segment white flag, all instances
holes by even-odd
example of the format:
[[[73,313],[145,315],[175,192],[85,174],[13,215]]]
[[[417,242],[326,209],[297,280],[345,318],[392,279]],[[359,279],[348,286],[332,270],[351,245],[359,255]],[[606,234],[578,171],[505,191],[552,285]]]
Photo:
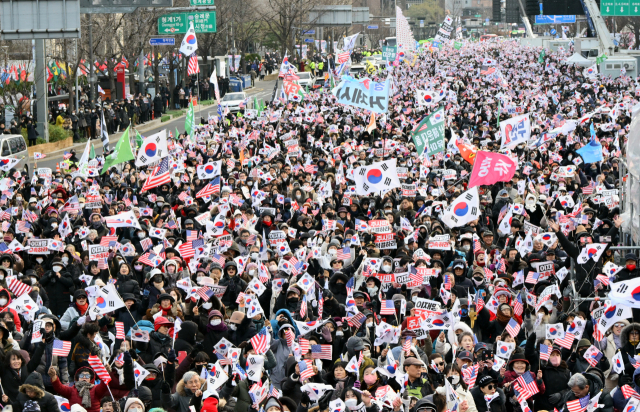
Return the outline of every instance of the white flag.
[[[625,372],[625,368],[622,356],[620,351],[618,350],[612,359],[612,368],[614,372],[620,374]]]
[[[599,321],[599,325],[598,329],[604,334],[616,323],[621,320],[625,319],[632,318],[632,312],[631,308],[625,305],[619,304],[614,303],[610,301],[605,301],[605,309]]]
[[[396,169],[396,159],[374,163],[369,166],[364,166],[355,170],[354,174],[354,178],[356,185],[356,194],[361,195],[366,195],[372,192],[376,192],[390,190],[401,186]]]
[[[608,296],[611,299],[612,303],[621,304],[634,308],[640,308],[640,293],[637,292],[640,290],[640,278],[636,278],[631,280],[611,283],[610,286],[611,291]]]
[[[562,323],[557,323],[555,324],[547,324],[546,327],[546,339],[559,339],[564,338],[565,334],[564,328]]]
[[[452,228],[466,225],[466,224],[479,218],[480,213],[479,204],[479,197],[477,187],[473,187],[473,188],[460,195],[445,209],[442,220],[448,227]]]
[[[141,386],[146,377],[151,373],[146,369],[141,366],[135,361],[133,361],[134,375],[136,382],[137,386]]]
[[[115,288],[114,284],[108,284],[97,289],[97,294],[94,305],[89,310],[90,314],[93,317],[98,314],[105,314],[116,310],[125,306],[125,305]]]
[[[127,211],[114,216],[105,217],[105,222],[108,228],[109,227],[117,228],[122,227],[132,227],[140,229],[141,227],[133,211]]]
[[[597,64],[594,63],[592,66],[588,67],[583,70],[583,75],[586,77],[592,78],[596,78],[598,73],[598,69]]]
[[[344,38],[344,46],[343,48],[345,52],[347,51],[351,51],[355,47],[355,43],[357,38],[359,34],[359,32],[355,34]]]
[[[17,164],[20,160],[18,159],[7,157],[0,157],[0,170],[7,172]]]
[[[209,162],[203,165],[197,165],[197,171],[198,177],[201,179],[212,179],[220,175],[222,160],[219,161]]]
[[[512,148],[521,143],[525,143],[530,139],[531,131],[531,126],[529,114],[525,114],[508,119],[500,122],[501,136],[502,138],[501,149]]]
[[[166,129],[158,133],[145,138],[138,152],[138,156],[135,165],[139,167],[141,166],[145,166],[158,161],[167,156],[168,154]]]
[[[194,29],[193,22],[190,22],[189,28],[186,33],[181,44],[179,51],[186,56],[191,56],[198,48],[196,34]]]

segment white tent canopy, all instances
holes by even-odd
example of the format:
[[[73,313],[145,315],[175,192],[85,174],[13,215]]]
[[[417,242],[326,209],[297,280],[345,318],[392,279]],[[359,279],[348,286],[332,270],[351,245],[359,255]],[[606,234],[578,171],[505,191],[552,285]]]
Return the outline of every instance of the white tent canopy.
[[[588,67],[592,66],[595,62],[591,60],[587,59],[583,57],[579,54],[575,52],[572,56],[566,59],[566,63],[571,64],[575,64],[584,67]]]

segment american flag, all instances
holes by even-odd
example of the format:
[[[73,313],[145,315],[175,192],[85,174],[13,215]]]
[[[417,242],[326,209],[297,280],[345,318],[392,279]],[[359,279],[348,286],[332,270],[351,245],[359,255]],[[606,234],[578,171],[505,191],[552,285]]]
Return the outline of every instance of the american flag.
[[[195,251],[192,246],[192,242],[187,242],[178,246],[177,248],[183,258],[190,258],[195,256]]]
[[[125,338],[124,323],[122,322],[115,322],[116,332],[116,339],[120,339],[124,340],[126,337]]]
[[[257,235],[253,234],[252,235],[251,234],[247,240],[247,245],[254,245],[256,241],[257,237]]]
[[[596,276],[596,280],[601,282],[604,286],[608,286],[610,282],[609,277],[603,274],[601,274]]]
[[[179,200],[184,202],[184,200],[190,195],[185,191],[183,191],[178,197]]]
[[[569,412],[582,412],[586,411],[587,407],[589,404],[590,398],[590,394],[587,394],[585,397],[567,402],[566,407]]]
[[[105,247],[109,247],[114,246],[118,239],[118,236],[103,236],[100,241],[100,245]]]
[[[346,319],[348,323],[351,327],[355,327],[359,329],[366,317],[363,313],[359,312],[358,313]]]
[[[215,254],[211,256],[211,260],[216,263],[217,263],[222,266],[224,266],[225,262],[225,257],[217,254]]]
[[[598,350],[597,348],[593,347],[585,353],[585,359],[592,367],[596,367],[597,364],[603,356],[603,353]]]
[[[310,361],[309,359],[298,362],[298,364],[300,372],[300,380],[303,381],[308,379],[315,375],[315,373],[313,369],[313,365],[311,360]]]
[[[340,260],[345,260],[350,259],[351,255],[351,252],[349,247],[344,247],[343,249],[339,249],[337,252],[337,259]]]
[[[533,377],[531,372],[527,371],[516,380],[520,387],[521,396],[523,396],[525,400],[533,396],[539,392],[538,386]],[[520,400],[520,396],[518,399]]]
[[[485,304],[484,300],[480,293],[476,293],[475,302],[476,308],[476,312],[480,312],[485,305]]]
[[[190,76],[196,74],[200,72],[197,55],[195,53],[189,58],[188,67],[188,75]]]
[[[481,70],[480,73],[482,75],[490,75],[496,72],[496,68],[492,66],[484,70]]]
[[[380,314],[383,315],[395,315],[395,308],[393,300],[383,300],[381,301],[381,305]]]
[[[312,359],[319,359],[332,360],[332,345],[321,345],[311,345],[310,350],[311,348]]]
[[[189,242],[196,240],[198,237],[198,231],[196,230],[186,230],[186,241]]]
[[[65,204],[64,205],[62,211],[73,212],[77,212],[80,210],[80,206],[78,198],[75,194],[73,197],[69,198]]]
[[[206,286],[204,286],[200,288],[196,292],[198,296],[200,296],[206,303],[214,294],[214,293],[211,289]]]
[[[471,367],[467,367],[463,369],[462,370],[463,379],[466,384],[470,387],[474,386],[478,375],[478,371],[479,367],[477,363]]]
[[[631,387],[627,384],[628,385],[624,385],[620,388],[623,394],[626,399],[630,399],[632,397],[636,399],[640,400],[640,394],[639,394]]]
[[[355,282],[354,277],[350,278],[346,285],[346,289],[347,293],[348,296],[352,294],[353,293],[353,289]]]
[[[570,350],[575,339],[575,335],[572,333],[566,333],[564,337],[560,339],[555,339],[553,344],[557,344],[557,345]]]
[[[30,232],[31,228],[31,224],[25,221],[18,221],[16,226],[18,231],[23,233],[27,233]]]
[[[88,362],[103,383],[108,384],[111,380],[111,378],[100,359],[96,355],[92,355],[88,357]]]
[[[511,318],[505,329],[514,339],[518,334],[519,332],[521,327],[519,323],[513,318]]]
[[[169,165],[168,157],[164,157],[160,162],[158,166],[156,166],[149,177],[148,177],[143,186],[141,192],[144,192],[151,189],[171,182],[170,170]]]
[[[596,185],[595,181],[592,180],[588,185],[582,188],[582,193],[586,195],[592,195],[596,187]]]
[[[7,211],[9,210],[3,210],[0,214],[0,220],[10,220],[11,218],[11,214]]]
[[[150,238],[145,238],[140,241],[140,244],[143,250],[143,251],[147,252],[146,251],[153,247],[153,243]]]
[[[527,276],[525,280],[526,283],[535,284],[537,283],[539,277],[539,273],[537,272],[530,271]]]
[[[404,341],[402,345],[402,350],[406,353],[408,354],[410,351],[412,342],[412,338],[409,336],[407,336]]]
[[[452,283],[450,275],[444,275],[443,280],[443,285],[444,283],[445,290],[451,290],[451,283]]]
[[[519,316],[521,316],[523,312],[522,292],[521,290],[518,294],[514,303],[514,313]]]
[[[350,52],[346,51],[347,52],[338,53],[337,55],[338,59],[338,63],[341,64],[349,60],[350,54]]]
[[[552,346],[549,346],[544,344],[540,344],[540,359],[543,360],[548,361],[551,353],[552,351]]]
[[[309,165],[304,166],[304,170],[306,173],[315,174],[316,174],[318,170],[318,166],[316,165],[311,164]]]
[[[32,290],[32,288],[14,277],[9,280],[8,287],[11,292],[17,297],[19,297],[25,293],[29,294]]]
[[[221,177],[217,176],[215,178],[196,194],[196,198],[199,198],[212,195],[215,193],[219,193],[220,191],[220,178]]]
[[[66,160],[70,159],[73,155],[72,153],[68,152],[65,151],[63,155],[63,159]]]
[[[300,303],[300,315],[301,319],[305,320],[307,313],[307,302],[306,295],[304,295],[301,302]]]
[[[286,328],[284,332],[285,333],[285,337],[287,344],[288,347],[292,347],[295,340],[295,336],[291,328]]]
[[[266,353],[268,348],[269,341],[268,332],[265,326],[259,333],[253,336],[250,340],[250,342],[256,354],[261,355]]]
[[[322,290],[319,290],[318,293],[318,318],[321,319],[322,319],[323,309],[324,303]]]
[[[72,342],[55,339],[53,343],[53,347],[52,354],[55,356],[60,356],[64,357],[68,356],[69,353],[71,349],[71,343]]]

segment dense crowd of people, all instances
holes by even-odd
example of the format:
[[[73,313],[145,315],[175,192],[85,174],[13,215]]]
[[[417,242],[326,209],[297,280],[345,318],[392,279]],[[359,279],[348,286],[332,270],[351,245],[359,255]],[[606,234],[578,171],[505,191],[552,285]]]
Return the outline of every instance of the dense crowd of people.
[[[564,63],[570,51],[546,52],[506,40],[411,52],[367,76],[374,82],[391,81],[388,113],[374,117],[366,110],[339,104],[329,89],[313,89],[299,102],[278,97],[257,114],[248,109],[225,114],[169,139],[169,149],[157,165],[136,166],[135,160],[113,165],[123,149],[118,145],[101,174],[86,174],[74,152],[67,169],[49,175],[12,170],[3,178],[0,256],[0,387],[3,405],[16,411],[129,412],[315,412],[426,412],[629,411],[640,399],[640,324],[634,321],[636,310],[607,299],[611,284],[638,277],[638,255],[611,250],[621,239],[619,158],[623,156],[636,94],[635,78],[587,77],[582,67]],[[479,188],[479,218],[456,227],[443,217],[450,205],[467,190],[475,151],[502,153],[517,159],[518,168],[512,178]],[[398,177],[406,187],[359,196],[354,188],[355,170],[385,160],[397,160]],[[432,157],[417,152],[412,134],[423,118],[443,107],[445,115],[445,150]],[[501,148],[500,124],[523,112],[531,115],[531,138],[511,149]],[[596,141],[602,146],[603,160],[588,164],[580,149]],[[440,102],[426,105],[419,101],[420,90],[442,91]],[[100,172],[105,158],[91,161]],[[169,177],[151,185],[163,172]]]

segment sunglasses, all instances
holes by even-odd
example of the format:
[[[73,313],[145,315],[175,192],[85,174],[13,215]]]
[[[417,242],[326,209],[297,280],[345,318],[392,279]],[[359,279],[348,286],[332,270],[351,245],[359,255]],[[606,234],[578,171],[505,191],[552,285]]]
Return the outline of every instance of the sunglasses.
[[[495,385],[493,384],[489,384],[487,387],[488,390],[492,390],[495,389]]]
[[[88,373],[81,373],[79,376],[78,374],[79,378],[84,379],[90,379],[91,377],[92,376]]]
[[[613,325],[615,326],[613,327],[623,327],[626,325],[622,323],[617,323]]]

